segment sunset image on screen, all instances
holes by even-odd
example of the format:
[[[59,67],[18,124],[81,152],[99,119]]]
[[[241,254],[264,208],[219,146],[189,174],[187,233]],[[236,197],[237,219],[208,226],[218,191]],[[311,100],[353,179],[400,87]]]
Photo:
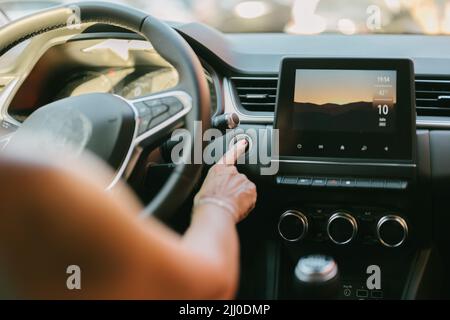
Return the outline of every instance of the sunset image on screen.
[[[385,87],[389,86],[395,89],[396,75],[396,71],[370,70],[331,70],[309,69],[300,69],[296,71],[295,93],[294,100],[297,103],[309,103],[318,105],[331,104],[336,104],[343,105],[356,102],[371,102],[376,98],[382,98],[377,95],[377,89]],[[389,90],[385,98],[389,100],[396,104],[396,90]],[[386,83],[386,79],[390,79],[390,83]]]
[[[294,126],[298,129],[319,128],[323,130],[351,131],[384,130],[392,128],[393,112],[397,102],[396,81],[396,71],[388,70],[337,70],[315,69],[297,69],[296,73],[294,99]]]

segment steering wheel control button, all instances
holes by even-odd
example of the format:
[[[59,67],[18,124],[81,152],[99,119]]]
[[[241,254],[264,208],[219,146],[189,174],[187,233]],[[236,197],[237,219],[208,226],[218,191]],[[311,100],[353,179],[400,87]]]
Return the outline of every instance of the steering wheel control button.
[[[178,103],[174,105],[170,105],[169,108],[169,114],[172,115],[173,115],[179,112],[183,109],[183,107],[181,103]]]
[[[404,219],[396,215],[388,215],[383,217],[378,221],[377,226],[377,233],[378,239],[382,245],[386,247],[393,248],[401,246],[406,240],[408,235],[408,225]]]
[[[164,97],[163,99],[162,97],[162,102],[167,105],[169,106],[174,105],[176,105],[180,103],[178,99],[175,97]]]
[[[167,98],[163,98],[162,101],[167,107],[168,105],[168,111],[170,115],[173,115],[179,112],[183,109],[183,106],[181,102],[175,97],[165,97]]]
[[[160,124],[166,120],[171,116],[166,112],[167,113],[163,113],[156,117],[153,117],[148,127],[148,129],[154,128],[155,127]]]
[[[358,225],[356,220],[353,216],[346,212],[335,212],[329,219],[327,225],[327,233],[330,240],[336,244],[341,245],[347,244],[354,240],[357,234],[358,230]]]
[[[135,103],[135,107],[137,111],[140,120],[139,124],[138,133],[141,134],[153,128],[162,123],[173,115],[183,110],[183,104],[175,97],[165,97],[163,98],[146,100]]]
[[[281,237],[285,240],[290,242],[294,242],[302,240],[307,234],[309,226],[307,217],[299,211],[295,210],[288,210],[281,215],[278,224],[278,231]]]
[[[162,99],[152,99],[150,100],[144,101],[144,104],[148,106],[148,108],[152,109],[157,106],[159,106],[163,104],[161,100]]]
[[[169,108],[164,104],[160,104],[155,106],[151,109],[152,115],[153,117],[157,117],[164,113],[168,111]]]
[[[139,102],[135,104],[135,107],[138,112],[138,115],[141,117],[152,114],[151,113],[151,111],[147,105],[143,102]]]
[[[141,134],[147,131],[147,129],[152,119],[151,115],[147,116],[141,117],[139,121],[138,134]]]
[[[141,102],[134,105],[138,113],[139,122],[138,127],[138,134],[141,134],[147,131],[149,125],[153,117],[152,118],[151,110],[143,103]]]

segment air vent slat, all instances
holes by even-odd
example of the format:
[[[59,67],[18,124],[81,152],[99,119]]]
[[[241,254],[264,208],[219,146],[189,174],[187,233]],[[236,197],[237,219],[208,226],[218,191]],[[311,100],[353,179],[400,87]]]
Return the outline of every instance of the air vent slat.
[[[417,114],[423,116],[450,116],[450,95],[450,79],[443,79],[430,77],[428,78],[419,77],[415,79],[416,95],[416,104]]]
[[[435,95],[436,93],[436,91],[432,90],[416,90],[416,93],[423,94],[431,94]],[[442,95],[449,95],[450,93],[450,91],[440,91],[438,92]]]
[[[430,98],[416,98],[416,101],[438,101],[438,99]]]
[[[275,103],[269,103],[253,102],[254,103],[250,102],[242,102],[244,103],[240,103],[244,106],[256,106],[260,105],[267,106],[275,106]]]
[[[236,102],[240,104],[243,109],[254,112],[273,112],[275,108],[278,78],[266,77],[234,77],[230,79],[233,86],[237,97]]]
[[[252,94],[239,95],[240,98],[255,99],[266,99],[270,97],[270,95],[263,93],[259,94],[256,93]]]
[[[254,91],[275,91],[277,90],[276,86],[275,88],[269,87],[236,87],[237,90]]]

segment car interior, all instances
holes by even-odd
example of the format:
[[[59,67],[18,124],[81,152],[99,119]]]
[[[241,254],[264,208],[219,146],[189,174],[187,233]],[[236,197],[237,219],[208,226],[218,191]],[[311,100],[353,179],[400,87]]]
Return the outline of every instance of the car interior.
[[[23,132],[46,130],[53,124],[53,134],[78,141],[84,134],[82,125],[73,121],[74,135],[56,122],[69,116],[72,105],[79,105],[82,113],[94,126],[85,147],[107,163],[116,173],[108,189],[120,180],[125,180],[146,207],[145,212],[161,220],[173,230],[183,233],[189,225],[193,198],[212,163],[195,164],[175,163],[171,157],[174,146],[172,133],[180,127],[195,135],[197,121],[202,121],[201,134],[211,127],[218,130],[221,136],[204,144],[227,146],[234,141],[245,139],[249,144],[244,161],[236,167],[257,185],[258,199],[252,214],[238,225],[240,244],[240,278],[237,299],[295,299],[328,298],[349,300],[450,299],[450,236],[446,229],[450,222],[450,44],[448,35],[405,32],[343,34],[338,32],[308,33],[294,32],[301,24],[288,26],[292,32],[264,32],[260,23],[252,23],[252,16],[264,1],[236,1],[232,4],[250,3],[245,32],[233,31],[233,19],[223,20],[217,28],[201,21],[171,21],[153,16],[126,2],[83,2],[43,4],[39,12],[9,21],[0,30],[0,149],[7,148]],[[308,273],[321,267],[322,288],[299,287],[299,282],[309,282]],[[338,284],[331,279],[336,266],[340,272]],[[41,119],[55,117],[51,125]],[[190,141],[189,150],[194,151],[194,143]],[[380,281],[370,278],[379,273]],[[0,4],[6,19],[8,12]]]

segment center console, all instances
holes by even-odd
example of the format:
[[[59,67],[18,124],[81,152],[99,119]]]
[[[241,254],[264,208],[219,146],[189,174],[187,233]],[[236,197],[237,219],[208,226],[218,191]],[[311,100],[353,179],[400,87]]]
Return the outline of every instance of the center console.
[[[285,58],[282,62],[278,89],[278,93],[272,145],[279,149],[279,157],[271,160],[278,162],[279,170],[274,180],[276,187],[272,211],[277,213],[273,223],[281,248],[279,290],[278,295],[282,298],[297,298],[291,286],[292,278],[281,275],[293,274],[298,260],[309,254],[324,254],[335,259],[340,271],[341,285],[338,298],[402,298],[413,273],[413,263],[421,249],[431,239],[431,219],[424,214],[430,207],[427,201],[426,179],[429,169],[428,159],[418,159],[417,147],[428,145],[426,134],[416,130],[413,74],[413,63],[406,59],[391,59]],[[381,271],[381,282],[373,287],[368,285],[370,267]]]

